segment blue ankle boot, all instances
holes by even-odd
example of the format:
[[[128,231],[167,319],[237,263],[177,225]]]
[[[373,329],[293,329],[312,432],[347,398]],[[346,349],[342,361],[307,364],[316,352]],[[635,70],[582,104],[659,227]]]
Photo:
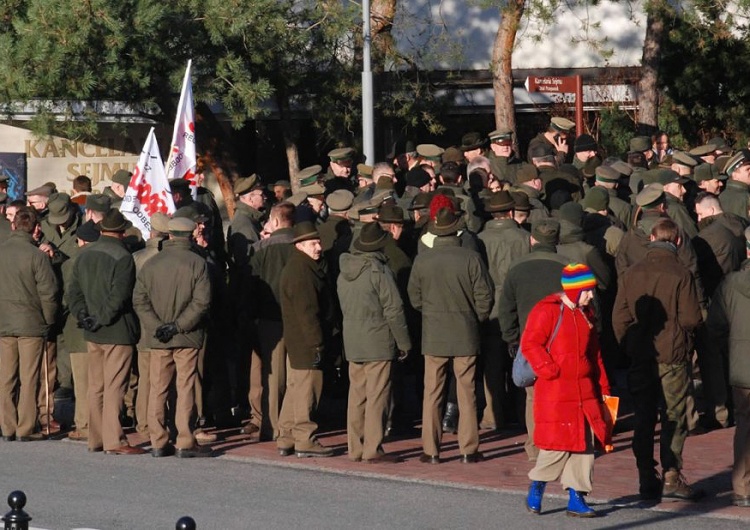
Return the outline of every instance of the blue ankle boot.
[[[546,482],[538,481],[532,481],[530,485],[526,501],[527,510],[535,514],[540,514],[542,499],[546,485]]]
[[[584,494],[569,487],[569,501],[566,512],[568,516],[588,518],[597,517],[597,513],[591,508],[587,504],[584,497]]]

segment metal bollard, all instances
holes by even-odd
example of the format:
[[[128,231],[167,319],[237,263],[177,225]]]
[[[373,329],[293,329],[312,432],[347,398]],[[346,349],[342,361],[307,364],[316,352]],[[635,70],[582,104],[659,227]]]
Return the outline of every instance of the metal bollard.
[[[27,513],[23,511],[27,501],[26,494],[22,491],[18,490],[10,493],[7,501],[12,511],[5,514],[2,518],[4,522],[4,530],[29,530],[29,522],[33,519]]]
[[[176,524],[176,530],[196,530],[196,525],[195,520],[188,516],[184,516],[179,519]]]

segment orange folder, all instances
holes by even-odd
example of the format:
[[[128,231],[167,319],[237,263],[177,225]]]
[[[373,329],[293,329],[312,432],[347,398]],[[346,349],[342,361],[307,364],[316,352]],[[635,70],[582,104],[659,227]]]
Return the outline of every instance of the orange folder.
[[[605,453],[613,452],[614,448],[611,442],[615,423],[618,415],[619,401],[619,397],[615,396],[604,396],[603,416],[607,424],[607,442],[604,446]]]

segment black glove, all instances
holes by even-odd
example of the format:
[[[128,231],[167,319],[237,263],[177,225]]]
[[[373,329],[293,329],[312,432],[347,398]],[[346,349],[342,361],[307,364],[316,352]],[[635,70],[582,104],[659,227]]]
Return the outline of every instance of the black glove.
[[[85,329],[84,320],[89,317],[86,310],[80,310],[77,315],[77,327],[83,329]]]
[[[320,345],[322,346],[317,346],[315,349],[315,357],[311,366],[315,369],[317,369],[321,367],[322,363],[322,358],[324,350],[324,346]]]
[[[398,363],[399,362],[403,362],[408,358],[410,351],[408,350],[399,350],[397,358]]]
[[[519,348],[519,343],[514,343],[516,344],[508,344],[508,353],[511,359],[515,359],[517,352]]]
[[[157,328],[154,335],[160,342],[164,343],[168,343],[173,337],[179,333],[179,331],[175,323],[169,323],[161,325]]]
[[[101,328],[102,326],[98,321],[96,317],[92,316],[88,316],[83,319],[82,324],[83,329],[91,332],[95,332]]]

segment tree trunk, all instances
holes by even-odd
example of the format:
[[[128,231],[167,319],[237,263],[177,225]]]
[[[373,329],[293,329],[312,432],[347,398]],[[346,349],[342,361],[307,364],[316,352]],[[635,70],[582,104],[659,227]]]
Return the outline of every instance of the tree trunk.
[[[196,137],[199,141],[198,150],[204,163],[210,167],[219,185],[229,217],[234,217],[235,205],[233,189],[233,183],[239,176],[236,170],[236,165],[232,156],[225,148],[225,132],[207,105],[200,103],[196,107]]]
[[[288,170],[293,194],[297,191],[299,186],[296,177],[300,170],[299,161],[299,154],[297,144],[299,133],[298,125],[291,119],[288,98],[283,94],[279,94],[277,99],[280,115],[280,123],[288,164]]]
[[[637,122],[640,133],[651,134],[658,128],[658,79],[661,51],[661,46],[665,28],[664,18],[666,6],[659,0],[651,0],[645,6],[647,13],[647,25],[643,49],[641,75],[638,85],[638,107]]]
[[[508,128],[515,132],[516,125],[513,90],[512,55],[518,28],[524,12],[524,0],[509,0],[507,4],[500,10],[501,20],[496,36],[493,48],[492,59],[493,84],[495,103],[495,122],[496,128]],[[517,140],[514,133],[514,144]],[[517,153],[517,146],[513,146]]]
[[[370,17],[371,23],[371,33],[373,56],[373,71],[380,72],[384,70],[386,58],[396,56],[395,45],[391,32],[396,11],[397,4],[397,0],[372,0]]]

